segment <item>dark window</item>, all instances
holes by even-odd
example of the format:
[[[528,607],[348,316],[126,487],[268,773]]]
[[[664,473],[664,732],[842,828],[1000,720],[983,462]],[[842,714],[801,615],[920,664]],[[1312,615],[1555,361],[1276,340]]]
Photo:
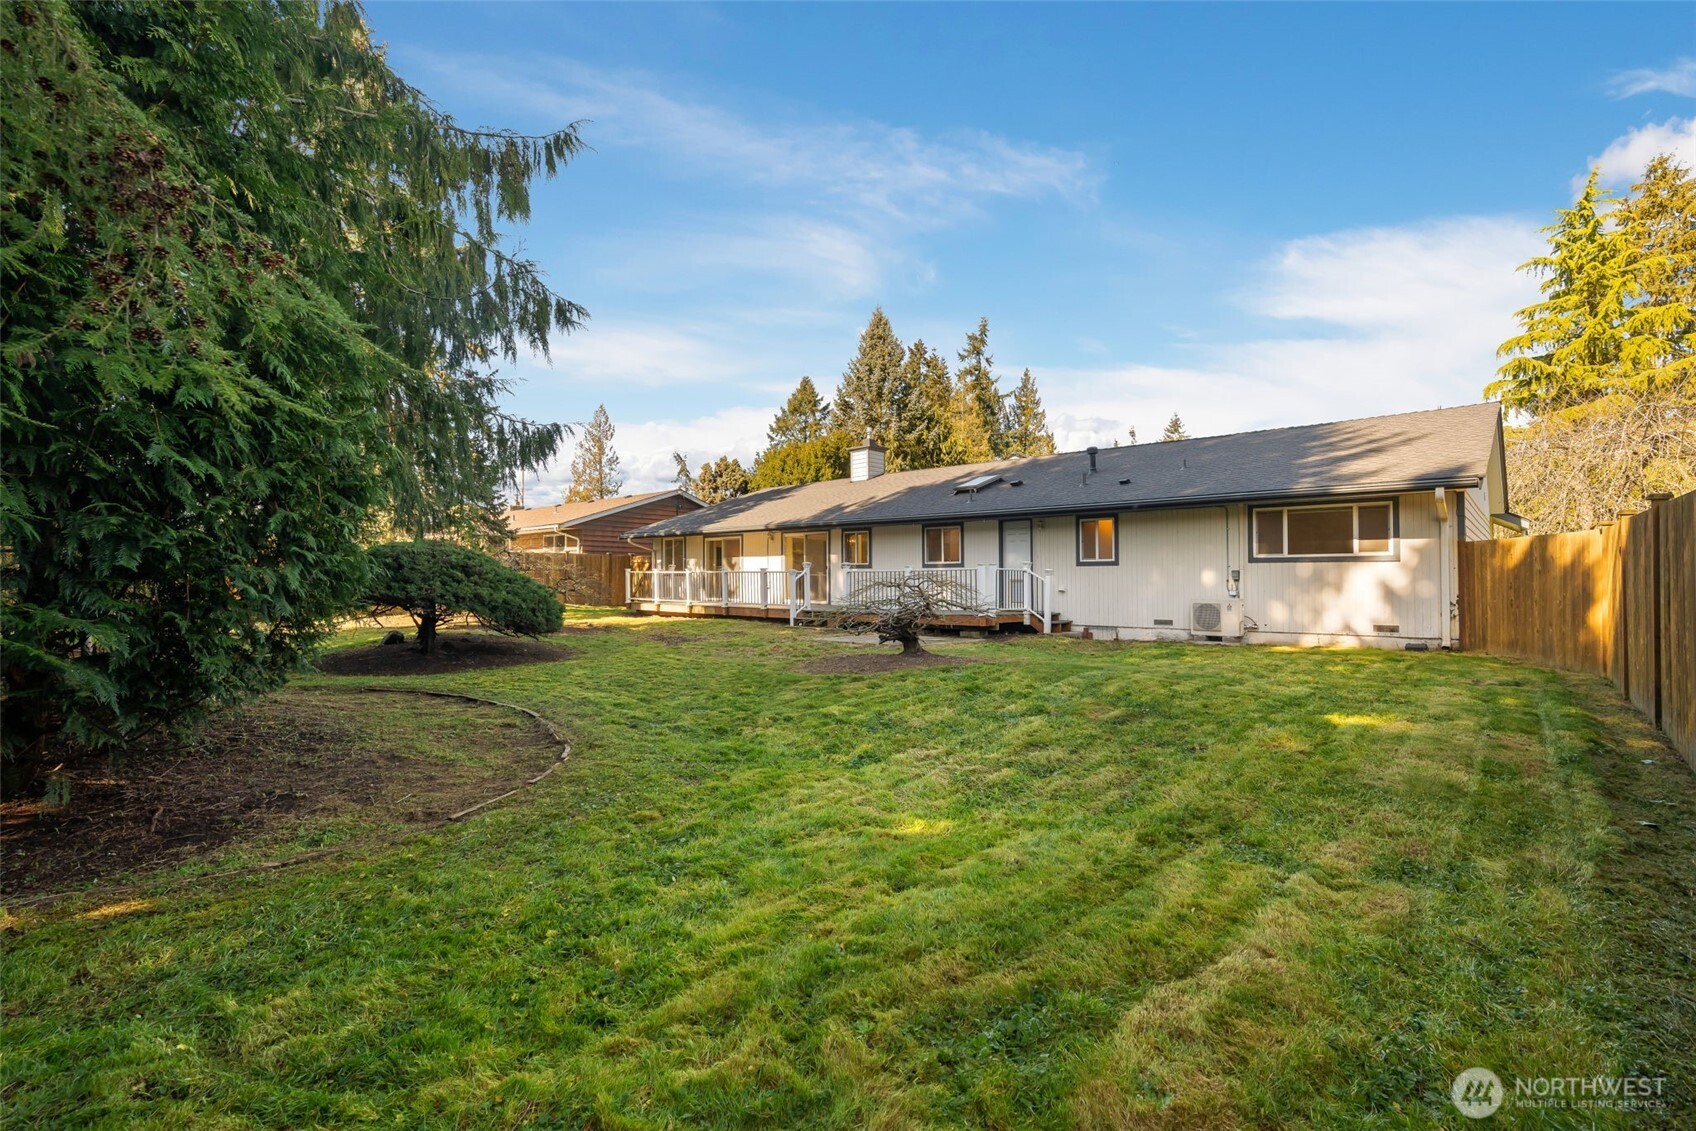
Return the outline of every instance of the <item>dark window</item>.
[[[871,563],[871,534],[869,530],[852,530],[842,532],[842,553],[844,566],[869,567]]]
[[[924,566],[959,566],[963,562],[962,539],[962,528],[957,525],[924,528]]]
[[[1357,552],[1364,554],[1388,554],[1391,550],[1392,525],[1390,504],[1361,505],[1358,509],[1358,539]]]
[[[1084,563],[1108,564],[1116,562],[1116,520],[1111,517],[1080,518],[1078,526],[1079,536],[1079,562]]]
[[[1349,506],[1308,509],[1293,509],[1287,512],[1288,553],[1292,555],[1341,555],[1354,553],[1354,508]]]
[[[1253,511],[1253,554],[1258,559],[1296,558],[1393,557],[1396,553],[1395,511],[1393,502],[1380,501],[1301,507],[1258,508]]]

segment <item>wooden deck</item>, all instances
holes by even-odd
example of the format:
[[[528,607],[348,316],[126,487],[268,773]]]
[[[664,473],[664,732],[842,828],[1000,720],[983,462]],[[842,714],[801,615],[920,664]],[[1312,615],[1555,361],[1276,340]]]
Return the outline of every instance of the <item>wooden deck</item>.
[[[786,606],[703,604],[636,600],[626,606],[632,611],[652,615],[686,617],[733,617],[751,619],[789,621],[790,613]],[[950,629],[973,629],[999,632],[1024,629],[1041,631],[1041,620],[1037,615],[1011,611],[980,615],[961,614],[938,618],[931,622],[934,627]],[[835,611],[827,606],[798,613],[798,619],[814,623]],[[1065,630],[1058,625],[1056,631]]]

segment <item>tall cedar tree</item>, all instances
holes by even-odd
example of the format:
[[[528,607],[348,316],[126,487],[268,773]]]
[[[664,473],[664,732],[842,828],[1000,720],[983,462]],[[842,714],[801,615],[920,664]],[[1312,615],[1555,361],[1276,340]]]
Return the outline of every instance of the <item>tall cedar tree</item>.
[[[952,380],[946,361],[920,338],[909,347],[905,364],[904,385],[908,395],[906,410],[888,457],[891,470],[907,470],[942,466],[948,461],[953,424],[952,415]]]
[[[1519,312],[1523,332],[1501,346],[1506,361],[1486,393],[1529,417],[1507,431],[1507,457],[1516,508],[1540,532],[1581,529],[1612,519],[1621,510],[1643,506],[1647,493],[1696,489],[1696,367],[1692,354],[1696,304],[1696,185],[1688,170],[1664,155],[1653,160],[1629,196],[1612,209],[1593,172],[1580,199],[1548,228],[1550,251],[1522,268],[1544,277],[1542,301]]]
[[[995,459],[1003,454],[1005,443],[1002,396],[993,368],[993,358],[988,351],[988,318],[980,318],[979,327],[968,335],[965,347],[957,354],[959,365],[956,371],[952,411],[954,425],[950,442],[949,463],[967,463]]]
[[[1550,253],[1531,260],[1520,268],[1542,276],[1542,300],[1517,312],[1523,332],[1503,343],[1497,354],[1508,359],[1499,369],[1499,379],[1486,387],[1486,396],[1499,398],[1506,407],[1537,414],[1570,408],[1622,390],[1627,319],[1632,298],[1632,265],[1637,255],[1627,235],[1604,214],[1618,200],[1599,186],[1599,170],[1593,170],[1579,199],[1571,208],[1559,210],[1557,223],[1542,230],[1550,235]]]
[[[565,496],[567,501],[593,501],[617,495],[624,483],[619,457],[613,445],[616,430],[603,404],[598,406],[588,423],[583,426],[570,467],[571,482]]]
[[[1165,442],[1185,440],[1190,438],[1178,414],[1174,413],[1167,423],[1160,437],[1160,441]]]
[[[832,405],[822,398],[810,376],[803,376],[797,386],[768,428],[767,445],[774,446],[818,440],[828,432],[831,425]]]
[[[1048,428],[1038,389],[1029,369],[1027,367],[1009,400],[1008,417],[1003,454],[1009,456],[1036,456],[1054,454],[1056,448],[1053,436]]]
[[[519,468],[539,468],[556,449],[563,431],[501,414],[491,365],[578,326],[584,312],[546,289],[533,265],[500,250],[499,227],[528,218],[530,181],[554,173],[582,147],[574,128],[538,137],[462,130],[391,71],[353,4],[81,4],[34,0],[0,6],[1,338],[0,534],[6,642],[4,747],[15,784],[57,733],[104,744],[276,685],[360,593],[368,567],[360,542],[381,527],[481,532],[499,526],[489,504]]]
[[[856,355],[845,372],[833,401],[833,423],[854,445],[870,439],[888,448],[893,446],[908,399],[905,383],[905,350],[880,306],[875,309],[860,336]]]

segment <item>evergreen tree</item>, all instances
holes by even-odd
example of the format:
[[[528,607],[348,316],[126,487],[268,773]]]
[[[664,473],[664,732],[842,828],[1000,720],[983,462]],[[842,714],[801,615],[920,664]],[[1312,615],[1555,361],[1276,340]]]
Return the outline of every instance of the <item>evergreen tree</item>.
[[[761,490],[772,487],[791,486],[846,477],[848,473],[848,451],[850,443],[842,431],[833,431],[816,440],[799,442],[769,448],[761,454],[750,477],[750,490]]]
[[[1538,532],[1583,529],[1644,504],[1646,494],[1656,491],[1684,492],[1696,486],[1696,362],[1691,358],[1696,305],[1696,190],[1689,172],[1664,155],[1653,160],[1629,196],[1617,204],[1598,188],[1594,172],[1574,207],[1561,210],[1549,229],[1550,251],[1522,268],[1544,276],[1542,301],[1518,312],[1523,331],[1498,351],[1508,359],[1485,394],[1530,417],[1506,430],[1508,468],[1518,509]]]
[[[361,542],[381,527],[489,536],[502,525],[493,505],[520,468],[539,469],[558,447],[563,430],[502,414],[494,360],[547,349],[550,333],[577,327],[584,312],[550,292],[533,265],[500,249],[500,228],[527,219],[530,181],[553,173],[582,148],[572,128],[535,138],[462,129],[392,71],[354,4],[79,4],[37,0],[0,5],[0,293],[4,316],[0,521],[6,646],[6,764],[27,767],[60,731],[98,745],[276,685],[361,591],[368,566]]]
[[[1036,456],[1053,454],[1056,449],[1052,434],[1049,430],[1038,390],[1030,371],[1026,368],[1018,385],[1009,399],[1009,411],[1003,455],[1011,456]]]
[[[1599,170],[1593,170],[1579,200],[1569,209],[1559,210],[1557,223],[1542,230],[1550,234],[1551,253],[1534,258],[1520,268],[1544,276],[1541,301],[1516,313],[1523,331],[1500,346],[1498,355],[1508,358],[1484,392],[1510,408],[1537,413],[1566,409],[1620,389],[1634,252],[1628,237],[1604,215],[1605,207],[1617,200],[1598,186]]]
[[[903,383],[909,396],[888,458],[890,470],[907,470],[942,466],[947,462],[952,422],[952,379],[944,359],[920,340],[914,342],[908,350]]]
[[[745,494],[750,490],[750,477],[738,460],[728,456],[721,456],[718,460],[702,464],[691,485],[691,493],[708,504],[716,503]]]
[[[857,444],[869,439],[893,449],[898,426],[908,400],[905,378],[905,351],[881,307],[873,311],[867,326],[860,336],[856,355],[844,373],[833,403],[833,424]]]
[[[624,483],[619,458],[612,444],[616,430],[603,404],[598,406],[590,421],[584,426],[570,467],[571,483],[565,497],[567,501],[593,501],[617,495]]]
[[[1139,442],[1136,426],[1132,425],[1128,431],[1128,443],[1133,446],[1137,445]]]
[[[687,456],[682,452],[673,450],[672,457],[674,461],[674,484],[678,487],[693,493],[695,478],[690,468]]]
[[[1667,155],[1656,156],[1613,217],[1634,254],[1631,270],[1632,307],[1623,327],[1626,337],[1622,358],[1630,387],[1647,392],[1678,392],[1696,398],[1696,304],[1696,178]]]
[[[1185,440],[1190,438],[1178,414],[1174,413],[1167,423],[1159,439],[1163,442]]]
[[[966,345],[957,355],[959,366],[956,371],[952,409],[953,427],[950,439],[949,463],[978,462],[998,458],[1005,444],[1002,396],[993,368],[993,359],[988,350],[988,318],[980,318],[979,327],[968,335]]]
[[[803,376],[798,385],[774,419],[768,430],[768,444],[774,446],[818,440],[830,430],[832,405],[821,397],[810,377]]]

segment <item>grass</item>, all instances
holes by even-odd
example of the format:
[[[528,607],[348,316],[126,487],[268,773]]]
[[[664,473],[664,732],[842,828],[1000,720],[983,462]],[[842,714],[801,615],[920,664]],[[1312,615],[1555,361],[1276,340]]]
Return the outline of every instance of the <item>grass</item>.
[[[844,647],[773,625],[576,615],[570,660],[417,680],[535,707],[574,737],[573,760],[526,796],[462,825],[275,874],[15,916],[4,965],[6,1102],[10,1125],[588,1127],[1425,1127],[1460,1123],[1446,1095],[1454,1073],[1476,1063],[1511,1076],[1670,1075],[1677,1106],[1696,1084],[1692,776],[1598,684],[1481,657],[1108,644],[1036,638],[959,645],[972,664],[867,676],[803,675],[800,665]],[[1605,1111],[1504,1111],[1523,1126],[1641,1122]],[[313,677],[306,688],[362,682]]]

